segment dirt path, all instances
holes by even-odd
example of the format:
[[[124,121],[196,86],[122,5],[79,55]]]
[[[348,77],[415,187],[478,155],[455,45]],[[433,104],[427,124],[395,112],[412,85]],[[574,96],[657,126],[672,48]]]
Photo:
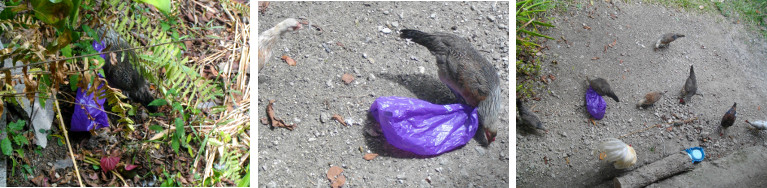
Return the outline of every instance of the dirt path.
[[[656,5],[616,2],[612,5],[603,1],[594,1],[594,6],[570,7],[566,13],[554,16],[553,24],[558,27],[544,33],[557,39],[544,43],[548,48],[542,73],[555,75],[556,79],[544,87],[552,93],[540,94],[542,100],[526,102],[542,119],[550,131],[548,134],[534,134],[517,127],[517,165],[516,184],[521,187],[582,187],[607,186],[606,181],[688,147],[699,146],[706,148],[707,160],[713,160],[749,146],[766,144],[767,133],[751,131],[743,120],[766,119],[767,110],[761,107],[767,100],[767,63],[767,44],[764,39],[746,30],[743,24],[738,24],[720,15],[704,15]],[[620,136],[656,124],[665,122],[661,117],[679,120],[699,117],[699,121],[679,126],[666,125],[622,138],[625,143],[633,145],[638,155],[638,161],[634,167],[624,170],[616,170],[610,165],[598,160],[591,152],[602,139]],[[607,113],[595,126],[587,123],[588,115],[584,107],[585,80],[586,76],[606,78],[621,100],[620,104],[606,97]],[[696,95],[688,105],[678,105],[679,92],[687,78],[690,65],[694,65],[700,95]],[[725,137],[718,135],[720,119],[734,102],[738,102],[738,118],[734,126],[729,128]],[[668,91],[665,97],[652,108],[641,110],[635,108],[635,103],[649,91]],[[661,34],[670,32],[682,33],[687,36],[672,43],[670,49],[654,52],[652,47]]]
[[[325,175],[330,166],[341,166],[347,179],[346,187],[429,186],[442,187],[507,187],[509,183],[509,131],[507,126],[501,127],[496,141],[488,148],[483,148],[474,140],[454,151],[435,157],[424,158],[402,152],[387,144],[383,136],[373,136],[367,131],[374,121],[367,112],[375,98],[383,96],[401,96],[421,99],[440,104],[452,103],[455,99],[447,88],[438,80],[434,57],[423,47],[407,43],[398,37],[400,29],[413,28],[428,32],[443,31],[470,38],[470,42],[499,70],[503,95],[508,95],[509,61],[509,2],[271,2],[265,15],[260,15],[258,33],[287,18],[305,17],[321,27],[322,31],[308,28],[283,36],[275,48],[273,57],[258,76],[258,118],[266,117],[265,110],[269,100],[275,100],[274,109],[277,116],[290,124],[296,123],[297,127],[293,132],[283,128],[271,129],[266,125],[258,124],[258,187],[326,187],[330,184]],[[278,59],[284,54],[298,61],[298,66],[289,66]],[[346,86],[340,79],[344,73],[352,74],[356,80]],[[350,126],[346,127],[329,118],[334,114],[340,114]],[[501,124],[509,124],[508,109],[504,109],[499,115]],[[368,162],[361,157],[369,152],[382,155]],[[379,31],[388,24],[392,25],[389,35]],[[503,105],[508,107],[508,98]]]

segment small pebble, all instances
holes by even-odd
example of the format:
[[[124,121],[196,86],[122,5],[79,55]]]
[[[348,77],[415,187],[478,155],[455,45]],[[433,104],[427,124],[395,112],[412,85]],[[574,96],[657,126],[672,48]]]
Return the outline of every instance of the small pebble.
[[[383,32],[385,34],[389,34],[393,31],[392,30],[388,28],[384,28],[380,31]]]

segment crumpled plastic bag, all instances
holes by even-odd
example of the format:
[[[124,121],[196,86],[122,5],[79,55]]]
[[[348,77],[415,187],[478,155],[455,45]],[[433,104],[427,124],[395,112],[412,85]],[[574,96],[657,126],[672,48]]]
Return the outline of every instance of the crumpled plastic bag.
[[[94,94],[98,94],[98,91],[87,95],[87,91],[93,86],[89,83],[88,88],[78,88],[75,100],[76,104],[72,117],[70,130],[76,132],[83,132],[93,130],[100,128],[108,127],[109,125],[107,114],[104,110],[104,106],[105,98],[99,99],[94,101]],[[105,47],[104,42],[98,43],[95,40],[92,45],[97,51],[101,52]],[[103,81],[96,90],[100,90],[104,85]],[[104,53],[101,58],[106,58]],[[99,74],[99,77],[103,78],[103,76]]]
[[[71,125],[71,131],[78,132],[91,131],[89,130],[107,127],[109,126],[108,117],[104,110],[104,106],[105,98],[99,99],[96,101],[94,101],[94,94],[97,94],[98,92],[87,94],[87,91],[93,86],[89,84],[89,89],[78,88],[75,100],[76,102],[74,112],[72,116]],[[96,89],[98,90],[103,87],[103,83]]]
[[[371,106],[370,111],[373,116],[379,123],[388,142],[398,148],[415,153],[419,155],[438,155],[464,145],[473,138],[478,128],[478,114],[476,109],[468,105],[462,104],[436,105],[423,100],[401,97],[391,96],[393,97],[380,97],[375,100]]]
[[[585,95],[587,109],[591,116],[595,118],[596,120],[600,120],[604,117],[606,108],[606,103],[602,96],[598,95],[590,86]]]

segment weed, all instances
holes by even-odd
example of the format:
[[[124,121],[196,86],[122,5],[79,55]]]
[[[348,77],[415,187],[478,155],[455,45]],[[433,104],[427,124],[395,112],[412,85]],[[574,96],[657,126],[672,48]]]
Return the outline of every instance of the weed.
[[[520,76],[525,76],[528,78],[535,78],[539,73],[541,69],[540,46],[540,38],[555,39],[546,35],[540,34],[539,28],[547,28],[555,26],[537,19],[544,17],[541,14],[546,12],[550,9],[556,8],[558,3],[552,3],[549,1],[535,0],[517,1],[517,10],[516,14],[517,26],[517,37],[516,41],[517,57],[516,69],[518,80],[522,82],[517,84],[516,92],[519,97],[529,97],[534,95],[534,91],[535,83],[534,79],[519,79]]]

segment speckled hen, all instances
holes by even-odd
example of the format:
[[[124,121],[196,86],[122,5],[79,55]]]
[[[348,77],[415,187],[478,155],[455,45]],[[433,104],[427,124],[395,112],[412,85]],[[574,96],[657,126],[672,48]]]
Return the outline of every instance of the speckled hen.
[[[475,50],[467,40],[452,34],[444,33],[427,33],[416,30],[405,29],[401,31],[401,38],[409,39],[425,47],[435,56],[438,69],[438,75],[441,81],[446,84],[459,100],[466,104],[478,108],[479,123],[484,133],[480,139],[481,144],[487,146],[494,140],[497,133],[497,122],[502,100],[499,77],[494,66]]]

